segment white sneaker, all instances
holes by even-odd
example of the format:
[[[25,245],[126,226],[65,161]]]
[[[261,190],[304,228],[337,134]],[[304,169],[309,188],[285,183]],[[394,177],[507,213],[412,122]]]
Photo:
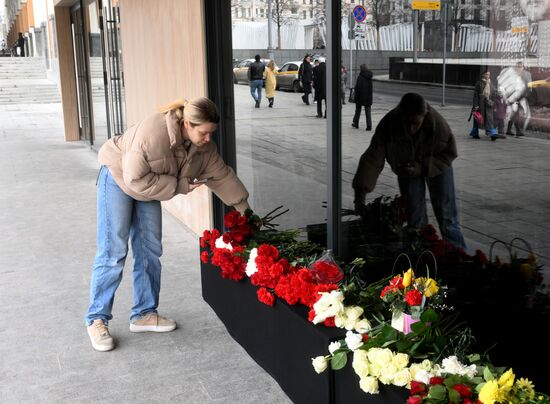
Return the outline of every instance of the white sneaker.
[[[159,315],[156,313],[152,312],[146,314],[140,318],[136,320],[131,323],[129,328],[131,332],[166,332],[173,331],[177,326],[175,321]]]
[[[93,323],[87,327],[87,331],[91,341],[93,348],[98,351],[108,351],[113,350],[115,346],[114,341],[112,337],[109,333],[107,325],[105,325],[101,319],[93,320]]]

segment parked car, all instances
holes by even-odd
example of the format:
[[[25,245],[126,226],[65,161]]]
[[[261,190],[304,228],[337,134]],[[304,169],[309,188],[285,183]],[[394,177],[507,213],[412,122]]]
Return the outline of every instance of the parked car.
[[[247,84],[249,83],[248,76],[248,71],[250,64],[254,62],[254,59],[243,59],[233,70],[233,81],[235,84],[242,83]],[[271,59],[260,59],[262,63],[267,66]]]
[[[278,71],[277,74],[277,89],[281,89],[290,90],[296,92],[302,92],[303,90],[302,84],[298,77],[298,72],[301,65],[303,61],[294,61],[285,63]]]

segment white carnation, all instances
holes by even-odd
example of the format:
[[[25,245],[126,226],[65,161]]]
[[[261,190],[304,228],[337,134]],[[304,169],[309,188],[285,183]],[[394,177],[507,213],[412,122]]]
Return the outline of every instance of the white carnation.
[[[316,324],[323,322],[328,318],[333,317],[339,314],[344,311],[344,304],[343,306],[344,297],[341,291],[336,290],[329,293],[325,292],[321,292],[321,298],[315,303],[313,307],[315,311],[316,315],[312,322]]]
[[[233,250],[233,247],[231,245],[224,242],[222,237],[219,237],[215,242],[215,247],[218,248],[223,249],[227,249],[231,251]]]
[[[253,248],[250,252],[249,258],[246,266],[246,270],[245,271],[248,277],[250,277],[255,273],[259,270],[258,269],[256,265],[255,260],[258,255],[258,250],[257,248]]]
[[[452,356],[445,358],[442,362],[442,367],[440,371],[442,373],[453,374],[457,375],[466,376],[473,378],[477,373],[477,369],[475,365],[465,366],[458,360],[456,356]]]

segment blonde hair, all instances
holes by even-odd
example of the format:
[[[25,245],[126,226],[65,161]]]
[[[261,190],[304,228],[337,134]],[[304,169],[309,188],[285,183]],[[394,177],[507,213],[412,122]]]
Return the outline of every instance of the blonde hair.
[[[267,63],[267,67],[271,69],[273,72],[275,69],[275,64],[274,60],[270,60],[268,64]]]
[[[219,115],[215,104],[209,99],[205,97],[200,97],[189,100],[186,100],[182,98],[177,99],[166,105],[160,108],[159,112],[164,113],[168,113],[173,111],[178,121],[186,120],[189,121],[192,126],[196,126],[208,122],[218,124],[219,122]]]

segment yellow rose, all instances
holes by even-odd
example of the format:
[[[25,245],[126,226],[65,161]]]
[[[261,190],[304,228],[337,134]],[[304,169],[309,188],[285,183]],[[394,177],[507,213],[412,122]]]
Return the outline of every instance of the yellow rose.
[[[434,279],[430,278],[428,278],[425,284],[425,286],[424,293],[426,297],[431,297],[439,292],[439,288],[437,284],[437,283]]]
[[[414,273],[412,269],[413,268],[409,268],[407,272],[404,275],[403,279],[403,283],[404,287],[406,287],[410,286],[413,276],[414,278]]]
[[[494,404],[497,399],[498,395],[498,384],[496,380],[492,380],[484,384],[479,394],[479,400],[483,402],[483,404]]]

